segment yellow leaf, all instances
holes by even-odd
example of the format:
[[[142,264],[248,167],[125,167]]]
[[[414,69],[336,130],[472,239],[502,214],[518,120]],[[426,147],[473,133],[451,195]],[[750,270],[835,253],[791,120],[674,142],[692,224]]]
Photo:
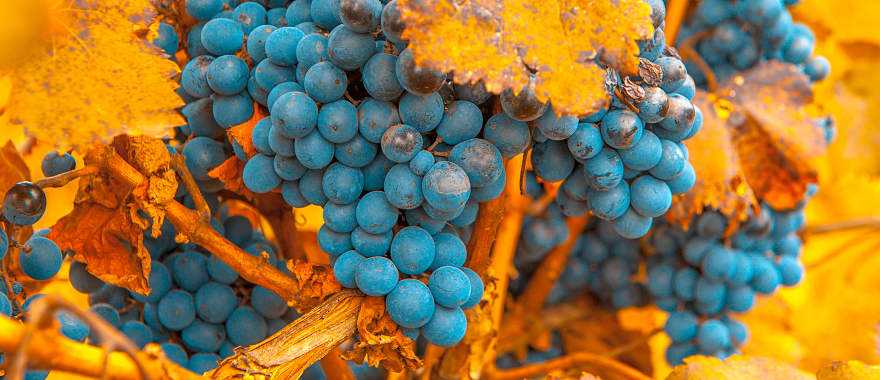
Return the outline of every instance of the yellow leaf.
[[[608,95],[604,85],[604,70],[594,63],[595,57],[626,73],[636,73],[638,63],[637,40],[650,38],[653,34],[649,6],[643,0],[473,0],[467,1],[433,0],[426,1],[398,0],[401,16],[407,26],[403,34],[413,52],[416,62],[445,72],[453,70],[456,83],[472,83],[482,80],[489,91],[496,93],[508,88],[518,92],[528,84],[530,69],[536,72],[536,93],[541,101],[552,101],[555,111],[566,114],[585,114],[607,105]]]
[[[177,86],[173,78],[179,70],[175,63],[160,56],[157,49],[147,43],[143,37],[153,16],[150,0],[85,0],[81,1],[37,0],[22,2],[15,0],[0,0],[0,24],[14,24],[28,33],[21,36],[28,44],[0,51],[0,70],[12,77],[12,91],[6,110],[9,125],[3,128],[24,128],[28,135],[60,147],[83,148],[97,140],[106,142],[114,135],[122,133],[163,136],[172,126],[182,124],[182,119],[175,109],[184,104],[174,91]]]
[[[813,379],[814,377],[799,370],[795,367],[769,358],[754,357],[735,355],[723,361],[714,357],[696,356],[685,359],[685,364],[676,367],[666,380],[739,380],[750,379],[773,380],[783,380]]]
[[[847,362],[834,362],[822,368],[817,374],[817,380],[850,380],[873,379],[880,378],[880,366],[872,366],[856,361],[849,361]]]

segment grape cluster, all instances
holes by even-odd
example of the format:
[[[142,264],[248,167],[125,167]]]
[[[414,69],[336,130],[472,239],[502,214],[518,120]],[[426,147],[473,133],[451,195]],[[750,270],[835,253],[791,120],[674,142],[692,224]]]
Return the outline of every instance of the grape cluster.
[[[2,218],[0,218],[0,260],[13,260],[6,257],[11,249],[17,249],[18,253],[17,262],[27,281],[46,281],[55,276],[61,268],[64,255],[54,241],[48,238],[48,230],[36,230],[22,245],[16,239],[16,235],[24,228],[28,228],[41,219],[46,209],[47,200],[44,191],[34,183],[25,181],[17,183],[6,192],[2,206]],[[14,280],[10,274],[0,271],[0,314],[22,319],[33,301],[43,297],[43,294],[26,294],[24,284]],[[54,176],[73,170],[76,165],[75,159],[68,153],[61,153],[53,151],[44,156],[41,166],[44,176]],[[70,339],[82,341],[88,335],[89,327],[83,322],[68,312],[58,311],[55,316],[61,333]],[[40,380],[48,377],[48,371],[27,371],[25,377],[29,380]],[[15,301],[24,297],[24,302],[20,305]],[[0,364],[5,359],[0,352]]]
[[[473,307],[482,297],[483,285],[478,275],[464,266],[467,256],[465,244],[477,214],[479,204],[501,195],[505,182],[502,153],[488,131],[502,115],[483,124],[490,96],[481,85],[453,86],[444,73],[416,66],[400,35],[399,15],[394,0],[384,5],[377,0],[312,1],[298,0],[289,3],[279,25],[270,23],[261,4],[245,1],[228,10],[218,1],[187,1],[188,13],[202,21],[189,32],[186,48],[192,58],[184,67],[180,82],[189,103],[182,109],[189,123],[182,130],[189,137],[182,150],[192,175],[206,187],[219,186],[207,173],[233,154],[246,163],[241,174],[245,187],[255,193],[279,192],[291,207],[323,206],[324,224],[318,232],[318,245],[331,256],[335,275],[341,284],[373,296],[384,296],[390,317],[412,337],[422,335],[434,344],[450,346],[460,342],[467,328],[462,308]],[[256,154],[247,155],[237,141],[221,142],[225,129],[251,119],[256,107],[264,108],[270,115],[256,122],[251,137]],[[526,146],[508,150],[507,155],[522,153]]]
[[[501,94],[502,106],[514,120],[508,121],[525,129],[528,121],[533,127],[533,148],[530,161],[538,177],[547,182],[564,181],[556,200],[565,215],[579,215],[589,211],[598,218],[611,221],[615,230],[623,237],[636,238],[643,236],[650,230],[654,218],[664,215],[671,205],[673,195],[687,192],[695,183],[695,173],[688,159],[688,150],[682,142],[697,133],[702,125],[702,113],[690,100],[695,94],[694,82],[677,53],[665,45],[664,28],[665,6],[661,1],[649,1],[656,30],[653,39],[640,42],[640,77],[623,77],[611,71],[606,81],[610,83],[612,99],[608,106],[581,118],[557,115],[551,105],[531,113],[525,111],[534,108],[533,87],[528,87],[516,96]]]
[[[145,234],[144,243],[151,256],[149,281],[151,293],[141,294],[108,284],[90,274],[82,263],[74,262],[71,266],[69,277],[72,285],[77,291],[88,294],[90,309],[122,332],[141,348],[150,343],[159,343],[169,359],[197,373],[201,373],[214,368],[219,360],[232,355],[234,347],[254,344],[273,334],[298,317],[297,313],[288,307],[285,301],[272,291],[245,281],[237,272],[201,247],[191,243],[181,244],[175,241],[175,228],[165,219],[159,238],[153,238],[148,230]],[[215,230],[250,254],[263,258],[280,270],[286,270],[284,259],[277,257],[275,248],[247,218],[239,215],[229,215],[227,209],[220,205],[216,194],[206,192],[205,198],[219,216],[211,221]],[[192,197],[181,188],[176,198],[183,203],[192,205]]]
[[[800,259],[802,241],[797,232],[804,226],[804,200],[799,207],[791,210],[775,210],[766,205],[725,239],[729,220],[719,212],[707,210],[695,218],[691,229],[687,232],[673,225],[658,226],[650,240],[655,253],[648,261],[648,289],[660,308],[671,313],[664,328],[674,343],[666,350],[669,363],[680,363],[683,358],[697,353],[725,357],[736,351],[747,340],[748,334],[745,326],[732,318],[731,314],[747,312],[752,309],[757,294],[772,294],[779,286],[794,286],[802,280],[805,271]]]
[[[709,66],[719,81],[723,81],[740,71],[747,70],[762,60],[776,60],[798,65],[805,74],[813,81],[823,80],[830,73],[830,63],[825,57],[812,55],[815,45],[815,35],[806,25],[794,22],[786,6],[794,5],[798,1],[786,0],[707,0],[699,3],[692,15],[683,26],[678,38],[679,44],[694,37],[697,39],[695,47],[698,54]],[[699,70],[694,62],[687,61],[686,64],[698,86],[706,86],[705,73]]]

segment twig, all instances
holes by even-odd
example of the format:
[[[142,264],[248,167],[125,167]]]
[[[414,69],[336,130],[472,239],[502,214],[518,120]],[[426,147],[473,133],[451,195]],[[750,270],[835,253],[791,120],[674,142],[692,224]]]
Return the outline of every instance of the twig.
[[[497,236],[497,231],[505,213],[506,194],[508,187],[505,183],[505,192],[498,196],[496,199],[480,204],[477,219],[474,225],[472,236],[467,245],[468,259],[466,266],[482,276],[484,275],[488,266],[489,258],[493,244]],[[507,177],[508,183],[518,183],[515,178]],[[508,161],[504,161],[505,168],[507,165]]]
[[[828,254],[811,262],[805,264],[804,266],[806,270],[814,270],[829,262],[847,252],[851,252],[853,248],[864,242],[873,241],[873,239],[866,239],[870,236],[876,234],[877,231],[869,230],[848,239],[839,245]]]
[[[245,378],[249,375],[262,375],[268,378],[277,378],[281,379],[298,378],[307,367],[324,357],[341,343],[355,334],[358,312],[365,297],[357,292],[348,290],[336,294],[264,341],[238,350],[235,356],[223,360],[216,369],[209,374],[214,379],[232,379]]]
[[[325,376],[329,380],[355,380],[356,378],[352,370],[349,366],[346,361],[341,358],[340,348],[336,347],[332,349],[321,359],[320,364]]]
[[[687,9],[689,0],[670,0],[666,6],[665,30],[666,42],[669,45],[674,45],[682,22]]]
[[[172,378],[182,380],[190,380],[205,379],[165,359],[163,355],[140,352],[136,352],[137,361],[127,354],[120,352],[109,352],[102,348],[76,342],[59,336],[56,332],[49,330],[38,330],[32,332],[27,345],[23,352],[29,359],[28,366],[33,369],[49,369],[97,378],[102,377],[112,380],[124,380],[141,379],[141,367],[150,379]],[[13,352],[20,348],[28,333],[26,325],[5,316],[0,316],[0,352]]]
[[[591,308],[579,299],[568,302],[546,308],[540,313],[541,319],[530,324],[526,330],[515,332],[508,330],[502,330],[500,334],[496,350],[498,354],[503,354],[517,349],[527,344],[536,338],[536,337],[549,331],[553,331],[568,324],[573,321],[585,318],[590,314]]]
[[[555,182],[553,183],[545,183],[544,188],[545,186],[544,194],[534,202],[528,206],[527,214],[531,216],[536,216],[544,213],[548,206],[555,201],[558,192],[562,182]]]
[[[539,363],[524,366],[512,369],[499,371],[494,369],[488,371],[488,378],[494,380],[515,380],[531,378],[556,370],[572,368],[582,366],[592,367],[609,371],[620,376],[617,378],[632,380],[650,380],[650,377],[623,363],[613,359],[604,356],[586,352],[577,352],[564,356]]]
[[[35,182],[35,185],[44,188],[53,188],[62,187],[74,180],[81,177],[97,174],[100,170],[99,168],[92,166],[85,166],[85,167],[66,172],[58,175],[41,179]]]
[[[834,232],[857,229],[868,228],[876,229],[880,228],[880,216],[870,216],[865,218],[846,220],[838,222],[819,225],[806,226],[805,234],[810,235],[815,235]]]
[[[442,137],[438,135],[435,139],[433,143],[427,148],[424,150],[426,150],[433,153],[433,151],[436,147],[438,145],[443,142],[443,141]]]
[[[419,377],[420,380],[430,380],[432,377],[432,373],[436,364],[440,361],[441,357],[445,351],[444,348],[433,344],[429,344],[425,350],[424,359],[424,364],[421,370],[422,372]]]
[[[526,194],[526,178],[527,164],[529,159],[532,152],[532,148],[530,145],[523,154],[519,170],[519,191],[520,195]]]
[[[171,155],[171,163],[172,167],[182,180],[184,186],[189,193],[193,200],[197,211],[201,218],[202,222],[210,224],[211,212],[209,207],[194,178],[186,165],[182,156],[178,152]]]
[[[640,346],[646,344],[646,342],[659,333],[660,333],[664,330],[658,327],[646,333],[640,337],[629,342],[625,344],[615,348],[608,352],[603,355],[613,358],[628,352],[639,347]]]
[[[567,264],[569,256],[574,245],[586,226],[588,221],[588,216],[579,216],[577,217],[569,217],[566,222],[569,232],[568,238],[563,243],[552,250],[546,255],[532,277],[523,293],[517,301],[524,311],[534,311],[541,310],[550,291]]]

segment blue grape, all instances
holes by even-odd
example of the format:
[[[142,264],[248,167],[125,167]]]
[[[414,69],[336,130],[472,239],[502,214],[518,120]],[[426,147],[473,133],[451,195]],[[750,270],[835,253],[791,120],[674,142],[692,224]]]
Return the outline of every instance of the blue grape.
[[[380,26],[383,7],[379,0],[340,0],[339,5],[339,15],[342,23],[352,30],[358,33],[370,33],[376,31]]]
[[[386,130],[393,125],[398,124],[400,120],[397,108],[394,104],[387,102],[368,98],[358,105],[358,129],[365,139],[373,143],[380,143]]]
[[[209,20],[224,9],[222,0],[186,0],[186,9],[187,13],[198,20],[203,21]]]
[[[296,48],[296,56],[299,65],[307,69],[319,62],[328,60],[327,45],[327,37],[316,33],[312,33],[304,36],[299,42]]]
[[[396,0],[386,2],[381,15],[381,28],[387,39],[392,42],[398,44],[403,42],[402,35],[405,25],[403,21],[399,10],[397,6]]]
[[[498,113],[489,118],[483,129],[483,137],[498,149],[503,157],[508,159],[525,151],[531,141],[531,134],[527,123],[513,119],[503,113]],[[449,120],[457,122],[447,124],[445,116],[437,130],[438,135],[442,137],[444,141],[450,144],[454,144],[476,136],[480,130],[480,126],[472,123],[463,123],[458,121],[459,117]],[[469,117],[470,120],[476,121],[476,116]],[[475,136],[470,136],[472,131]],[[481,114],[479,120],[483,120]]]
[[[69,276],[71,284],[76,290],[82,293],[89,293],[94,292],[101,288],[104,283],[86,270],[86,266],[80,262],[73,262],[70,266]],[[0,251],[2,251],[3,241],[5,238],[5,232],[0,231]],[[0,258],[2,258],[3,254],[0,254]]]
[[[621,159],[626,167],[636,170],[645,171],[653,168],[663,159],[664,147],[661,140],[655,134],[650,131],[645,131],[641,139],[635,145],[628,149],[624,149],[618,150]]]
[[[248,34],[257,27],[267,24],[266,17],[266,9],[258,3],[251,1],[250,1],[239,4],[233,11],[233,19],[239,23],[242,27],[244,32]]]
[[[777,265],[779,273],[780,283],[785,286],[793,286],[799,283],[802,279],[804,274],[804,270],[803,266],[797,258],[790,256],[783,256],[779,258]]]
[[[535,120],[535,124],[539,131],[550,140],[564,140],[572,136],[578,128],[578,118],[571,116],[558,116],[551,105],[539,118]]]
[[[523,121],[531,121],[537,119],[543,115],[547,109],[548,104],[540,101],[535,92],[536,80],[534,76],[530,76],[529,83],[523,88],[515,94],[513,90],[508,88],[503,91],[500,96],[500,102],[503,110],[507,115],[516,120]]]
[[[417,176],[424,176],[431,167],[435,162],[434,156],[431,152],[424,150],[420,150],[411,160],[409,166],[410,170]]]
[[[460,84],[453,84],[453,89],[456,99],[468,101],[478,105],[485,103],[490,98],[492,94],[486,90],[484,83],[481,80],[480,82]]]
[[[49,177],[68,172],[74,169],[76,165],[76,161],[70,153],[61,154],[56,151],[51,151],[45,155],[41,163],[41,169],[44,176]]]
[[[271,152],[266,153],[270,155],[273,153],[276,155],[287,157],[295,157],[295,142],[293,139],[286,137],[283,133],[283,127],[272,125],[269,129],[268,142]]]
[[[253,75],[256,82],[261,88],[270,89],[281,83],[293,81],[295,78],[295,73],[288,67],[280,66],[273,63],[267,58],[257,63],[254,69]]]
[[[217,58],[212,61],[207,68],[206,77],[207,83],[213,91],[222,95],[234,95],[239,93],[245,89],[247,85],[248,71],[248,66],[243,60],[233,55],[225,55]]]
[[[322,103],[328,103],[340,99],[346,90],[348,83],[347,77],[343,71],[330,62],[324,61],[314,64],[306,73],[303,82],[302,82],[307,93],[316,101]]]
[[[269,143],[269,134],[271,126],[271,119],[267,117],[262,119],[256,123],[252,131],[251,135],[253,146],[259,153],[268,154],[272,154],[274,153]]]
[[[209,98],[203,98],[190,103],[182,108],[181,113],[186,119],[188,126],[193,137],[206,137],[216,139],[225,136],[225,130],[214,120],[213,109],[213,101]]]
[[[60,327],[60,332],[66,337],[72,340],[82,342],[89,336],[90,332],[89,326],[69,312],[63,311],[56,312],[56,318],[61,326]],[[0,299],[0,314],[9,314],[4,313],[4,307],[2,304],[2,299]]]
[[[207,372],[215,368],[220,359],[219,355],[212,353],[197,353],[190,357],[186,366],[187,369],[198,374],[202,374]]]
[[[355,279],[358,289],[370,296],[384,296],[391,292],[397,285],[399,273],[393,262],[387,258],[379,256],[365,258],[358,264],[355,275]]]
[[[388,201],[384,192],[380,191],[373,191],[364,195],[358,202],[356,209],[356,217],[359,227],[366,232],[374,234],[381,234],[391,230],[397,220],[398,212]]]
[[[185,346],[192,351],[200,353],[212,353],[218,350],[225,340],[226,334],[224,326],[206,323],[200,320],[196,320],[189,326],[184,329],[181,333],[181,339]]]
[[[0,293],[0,314],[8,316],[12,316],[13,310],[12,305],[8,297],[5,293]]]
[[[412,51],[409,49],[404,49],[398,56],[395,69],[396,76],[401,86],[409,92],[416,95],[426,96],[440,89],[446,78],[446,74],[436,70],[426,67],[422,67],[415,64]],[[386,13],[390,7],[396,8],[396,5],[388,4],[383,12],[383,28],[386,32],[386,37],[389,37],[388,31],[385,27]]]
[[[683,63],[680,59],[673,57],[666,56],[658,58],[655,63],[660,66],[662,73],[660,88],[666,92],[672,92],[678,89],[684,82],[687,75],[687,71]]]
[[[680,173],[671,179],[667,181],[667,183],[673,195],[684,193],[690,190],[694,186],[696,179],[696,175],[694,169],[689,162],[685,162],[684,167]]]
[[[347,204],[355,202],[362,192],[364,184],[364,176],[360,169],[353,168],[337,163],[333,163],[324,172],[322,183],[322,188],[325,195],[331,202],[342,204]]]
[[[409,161],[417,152],[421,150],[423,142],[422,136],[417,129],[405,124],[399,124],[390,127],[384,133],[381,140],[381,145],[382,151],[386,157],[392,161],[400,163]]]
[[[393,206],[399,209],[413,209],[419,207],[423,201],[423,197],[421,187],[421,178],[412,172],[407,164],[397,164],[390,169],[385,178],[383,189],[387,199]]]
[[[660,140],[662,151],[661,158],[658,164],[650,169],[650,173],[655,177],[664,180],[669,180],[680,174],[684,168],[687,161],[682,151],[677,144],[665,139]]]
[[[463,267],[459,269],[461,269],[469,279],[471,292],[469,297],[461,307],[467,309],[477,305],[481,300],[483,295],[484,289],[484,285],[481,278],[477,273],[472,270],[468,268]]]
[[[334,145],[323,137],[318,130],[314,130],[310,133],[303,137],[295,139],[294,145],[295,155],[302,165],[310,169],[316,170],[321,169],[329,165],[333,158],[334,150]]]
[[[138,321],[127,321],[122,325],[120,329],[138,348],[142,348],[152,341],[153,337],[150,328],[143,323]]]
[[[267,95],[266,105],[269,110],[272,110],[272,108],[281,95],[292,92],[304,92],[303,87],[299,83],[293,82],[284,82],[276,85]]]
[[[230,96],[214,95],[213,98],[212,110],[216,122],[222,127],[227,128],[244,123],[252,117],[254,113],[254,107],[252,99],[246,92]]]
[[[649,231],[652,224],[652,218],[640,215],[640,214],[631,208],[630,208],[620,217],[614,220],[613,224],[615,230],[622,236],[629,239],[634,239],[642,237]]]
[[[354,71],[360,69],[373,55],[375,48],[375,43],[372,35],[368,34],[354,32],[345,25],[340,24],[332,29],[328,39],[328,55],[330,62],[342,69],[348,71]]]
[[[306,200],[300,191],[299,183],[295,181],[286,181],[282,186],[282,196],[286,203],[291,206],[295,208],[299,208],[307,206],[310,202]]]
[[[465,245],[459,237],[450,233],[443,233],[435,234],[433,238],[437,249],[433,261],[428,269],[433,271],[443,266],[461,267],[465,263],[467,256],[467,251]]]
[[[578,124],[577,130],[568,138],[566,142],[570,152],[576,159],[585,160],[592,158],[600,153],[604,145],[601,133],[594,123],[583,122]]]
[[[343,143],[352,139],[358,133],[357,116],[357,109],[348,100],[338,100],[331,103],[325,104],[321,107],[318,115],[317,124],[318,129],[324,138],[333,143]]]
[[[168,359],[177,364],[181,366],[186,366],[188,360],[188,356],[185,350],[178,344],[170,342],[161,343],[161,348],[164,354]]]
[[[647,287],[650,293],[656,297],[669,297],[673,296],[674,292],[673,277],[674,279],[675,269],[673,266],[666,264],[661,264],[648,269],[648,280]]]
[[[657,217],[663,215],[670,208],[672,200],[672,194],[669,187],[666,183],[651,176],[644,175],[637,178],[633,181],[630,187],[631,199],[630,203],[634,210],[640,214],[647,217]]]
[[[749,310],[753,307],[755,299],[755,292],[748,286],[739,286],[733,288],[727,293],[726,306],[727,309],[734,312],[745,312]]]
[[[281,183],[281,179],[276,173],[274,167],[274,162],[273,157],[261,154],[257,154],[249,159],[245,165],[243,171],[242,176],[245,186],[250,190],[256,193],[266,193],[271,191],[278,187]]]
[[[309,170],[299,181],[299,185],[298,187],[302,195],[309,203],[317,205],[324,205],[327,201],[327,199],[323,192],[323,173],[319,170]]]
[[[314,130],[318,122],[319,112],[318,106],[309,96],[302,92],[294,91],[279,96],[272,106],[271,115],[273,126],[283,135],[289,138],[301,138],[306,136]]]
[[[699,327],[697,335],[697,342],[701,352],[710,354],[726,348],[730,346],[730,336],[729,331],[723,323],[715,319],[710,319],[703,322]]]
[[[612,148],[604,147],[599,154],[585,161],[583,168],[587,184],[593,189],[601,191],[607,190],[612,188],[622,181],[623,177],[624,165],[620,155]]]
[[[277,29],[270,34],[266,40],[265,45],[266,56],[273,64],[281,66],[295,66],[298,62],[296,54],[299,42],[305,35],[301,30],[295,27],[283,27]]]
[[[46,280],[54,276],[60,269],[63,257],[59,248],[53,241],[41,236],[33,236],[26,242],[26,248],[21,250],[19,254],[19,263],[24,273],[30,277],[39,281]]]
[[[736,267],[736,257],[732,252],[722,246],[715,245],[705,253],[701,262],[701,271],[706,278],[718,281],[722,281],[730,277],[735,273]]]
[[[350,233],[344,233],[336,232],[324,225],[319,228],[317,238],[319,246],[322,250],[333,257],[336,257],[349,250],[352,248]]]
[[[317,25],[327,30],[331,30],[342,22],[339,17],[339,0],[312,0],[311,2],[310,13],[312,18]]]
[[[462,208],[465,204],[471,193],[470,184],[467,173],[460,166],[448,161],[441,161],[434,164],[424,177],[422,181],[422,192],[428,204],[442,211],[450,212]]]
[[[109,324],[117,328],[121,326],[120,316],[117,310],[112,306],[108,304],[104,303],[98,303],[92,305],[89,309],[92,313],[96,314]]]
[[[421,331],[423,336],[430,342],[441,347],[451,347],[461,341],[465,334],[467,329],[467,321],[464,312],[459,308],[449,308],[441,306],[437,306],[432,317],[427,324],[423,326]]]
[[[233,344],[239,346],[247,346],[258,342],[265,338],[268,332],[268,327],[264,318],[257,313],[252,307],[246,306],[238,306],[231,314],[225,323],[227,339]]]
[[[439,305],[451,308],[461,306],[469,299],[471,291],[470,286],[470,280],[466,274],[458,268],[450,266],[443,266],[433,271],[429,279],[428,285],[435,300]]]
[[[210,323],[223,323],[229,316],[236,307],[238,302],[236,295],[233,289],[227,285],[216,282],[208,282],[199,288],[194,297],[194,303],[197,314],[203,320]]]
[[[189,61],[184,67],[181,73],[181,85],[187,94],[197,98],[204,98],[210,96],[212,92],[207,80],[207,72],[210,65],[214,60],[212,56],[202,55]]]
[[[293,0],[286,10],[285,17],[289,25],[295,25],[312,20],[310,12],[311,4],[312,0]]]
[[[205,49],[216,56],[234,54],[241,49],[244,38],[244,33],[240,24],[228,19],[222,18],[214,18],[207,22],[202,29],[201,34],[201,42]]]
[[[146,303],[157,303],[173,286],[171,273],[165,265],[159,262],[151,262],[151,269],[148,281],[151,290],[149,294],[145,296],[134,292],[130,292],[131,296],[139,302]]]
[[[283,314],[287,312],[287,304],[285,300],[273,292],[260,286],[256,286],[252,289],[250,302],[254,309],[264,317],[268,319],[280,318]]]
[[[351,250],[344,253],[337,258],[333,264],[333,269],[334,275],[341,285],[348,288],[355,288],[356,286],[355,275],[358,265],[366,258],[357,252],[359,251]]]
[[[169,330],[175,331],[179,331],[190,325],[195,319],[195,309],[193,297],[186,291],[176,289],[170,291],[159,301],[157,310],[160,323]]]
[[[377,256],[382,256],[389,250],[393,236],[393,232],[390,230],[384,233],[378,234],[370,234],[360,227],[356,227],[351,234],[351,239],[352,245],[357,252],[366,257]]]
[[[426,133],[435,129],[441,122],[444,116],[444,105],[442,97],[438,93],[434,92],[423,96],[410,93],[405,94],[400,100],[398,105],[400,118],[404,124],[414,127],[421,133]],[[482,123],[482,118],[479,122]]]
[[[435,306],[431,291],[420,281],[413,279],[404,279],[397,283],[396,287],[385,297],[386,308],[392,320],[400,326],[406,328],[419,328],[427,324],[433,315],[435,310]]]
[[[201,32],[204,26],[204,22],[200,22],[192,27],[187,34],[187,41],[186,45],[187,49],[187,52],[190,57],[196,57],[211,54],[203,47],[201,39]]]
[[[329,202],[323,207],[323,219],[326,226],[336,232],[345,233],[351,232],[357,227],[356,212],[356,203],[344,204],[340,204]]]
[[[660,121],[659,125],[664,129],[674,132],[681,132],[686,130],[692,126],[696,117],[697,110],[692,103],[685,97],[675,93],[668,94],[667,117]]]
[[[276,155],[273,160],[273,165],[274,171],[283,181],[295,181],[302,177],[308,169],[304,166],[294,157],[287,157],[280,155]]]
[[[496,147],[487,141],[482,139],[470,139],[455,145],[449,155],[449,160],[463,169],[467,174],[472,186],[477,187],[481,187],[493,182],[503,173],[503,165],[501,153]]]
[[[808,58],[804,64],[804,73],[809,77],[811,81],[820,81],[826,78],[830,73],[831,68],[828,59],[822,56],[815,56]]]
[[[602,120],[600,128],[604,142],[608,145],[616,149],[628,149],[638,143],[642,136],[644,131],[644,124],[636,113],[625,110],[614,110],[606,114]]]
[[[394,68],[396,67],[397,57],[389,54],[381,53],[377,53],[368,59],[361,70],[362,76],[362,81],[365,89],[373,98],[384,101],[392,101],[398,98],[403,92],[403,88],[394,73]]]
[[[550,140],[534,145],[531,154],[531,162],[537,176],[548,182],[553,182],[565,179],[575,167],[575,163],[567,147],[566,143],[559,141]]]
[[[399,271],[405,274],[414,275],[420,274],[428,269],[434,260],[436,250],[436,246],[434,240],[428,232],[420,227],[412,226],[407,226],[397,232],[392,240],[390,251],[391,257],[395,265]]]
[[[266,23],[271,26],[278,27],[283,27],[288,25],[285,19],[286,8],[280,7],[276,7],[268,10],[266,14]]]

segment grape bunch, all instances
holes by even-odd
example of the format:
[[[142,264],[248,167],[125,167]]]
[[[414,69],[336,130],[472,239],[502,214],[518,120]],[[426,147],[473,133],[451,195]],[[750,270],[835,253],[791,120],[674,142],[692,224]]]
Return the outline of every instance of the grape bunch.
[[[50,280],[60,271],[65,256],[55,242],[48,238],[48,230],[39,230],[32,233],[23,244],[16,240],[20,233],[40,220],[45,212],[47,203],[46,196],[42,188],[31,182],[24,181],[14,184],[5,194],[0,221],[0,260],[5,260],[7,264],[0,271],[0,314],[18,319],[23,319],[32,302],[42,297],[40,293],[28,294],[28,287],[20,281],[35,282]],[[75,169],[76,161],[69,153],[61,153],[53,151],[45,156],[40,167],[46,177],[62,174]],[[60,332],[68,338],[81,341],[88,335],[89,327],[83,322],[68,312],[58,311],[55,316]],[[48,375],[48,371],[27,371],[25,377],[29,380],[45,379]],[[14,261],[24,276],[17,276],[6,272]],[[11,252],[17,253],[17,257],[6,257]],[[0,364],[5,359],[0,352]],[[21,299],[25,301],[20,304],[16,301]]]
[[[683,26],[677,39],[679,44],[687,40],[696,39],[695,50],[709,66],[719,81],[724,81],[738,72],[751,68],[760,61],[769,60],[776,60],[796,65],[813,81],[823,80],[830,73],[830,63],[825,57],[813,55],[815,44],[815,35],[806,25],[793,21],[791,13],[785,8],[799,2],[795,0],[706,0],[699,3],[692,15]],[[705,74],[699,70],[694,62],[686,61],[687,66],[698,86],[707,85]]]
[[[296,0],[288,4],[280,25],[269,24],[261,4],[246,2],[229,9],[217,1],[187,1],[189,14],[202,21],[189,32],[186,48],[192,58],[183,69],[180,82],[189,103],[182,110],[189,124],[181,129],[187,140],[182,150],[192,175],[207,188],[222,186],[207,173],[233,154],[245,162],[242,177],[245,187],[255,193],[279,192],[290,207],[323,206],[324,222],[318,233],[319,246],[331,256],[335,276],[344,287],[356,288],[368,295],[385,297],[388,314],[411,337],[422,335],[434,344],[451,347],[462,339],[467,327],[463,309],[476,305],[483,293],[482,279],[464,265],[467,258],[466,246],[480,203],[499,197],[506,181],[502,152],[490,135],[505,143],[511,139],[488,132],[493,119],[485,123],[490,95],[481,85],[451,85],[444,73],[416,66],[412,54],[400,38],[401,26],[395,1],[383,4],[377,0],[316,1]],[[237,141],[224,142],[225,129],[248,121],[258,107],[269,114],[254,124],[251,137],[255,152],[248,155]],[[528,139],[522,139],[520,148],[504,150],[507,156],[523,152]]]
[[[690,100],[695,94],[695,84],[675,50],[665,45],[664,28],[665,6],[661,1],[649,1],[652,8],[651,16],[656,30],[653,39],[640,42],[640,71],[638,77],[623,77],[611,71],[607,79],[612,100],[606,107],[580,118],[557,115],[552,106],[540,105],[534,97],[533,87],[527,87],[517,97],[508,92],[501,95],[502,105],[512,119],[505,122],[527,129],[527,121],[532,127],[534,144],[531,154],[531,164],[539,178],[547,182],[563,181],[562,191],[558,191],[556,201],[566,216],[579,215],[589,211],[598,218],[611,221],[615,230],[623,237],[638,238],[648,233],[655,218],[664,215],[670,207],[673,195],[687,192],[695,182],[695,172],[688,159],[688,150],[682,142],[696,134],[702,126],[702,113]]]

